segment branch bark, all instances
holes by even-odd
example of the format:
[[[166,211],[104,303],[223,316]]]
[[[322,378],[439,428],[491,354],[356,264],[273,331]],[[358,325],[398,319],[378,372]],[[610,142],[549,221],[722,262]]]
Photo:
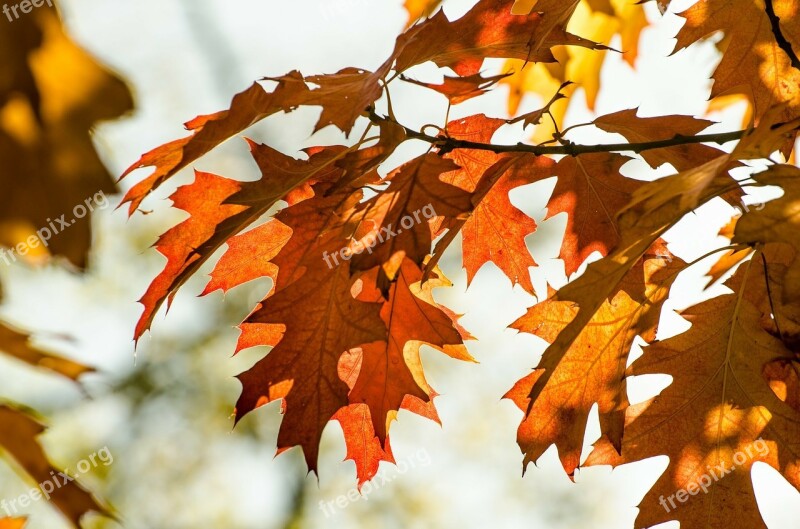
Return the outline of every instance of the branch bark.
[[[780,25],[780,19],[775,13],[772,0],[765,0],[765,6],[766,12],[771,24],[772,31],[779,46],[789,57],[793,68],[800,70],[800,60],[794,51],[791,44],[783,34]]]
[[[668,139],[648,142],[634,143],[621,143],[586,145],[566,142],[560,145],[532,145],[520,143],[513,145],[491,144],[458,139],[445,136],[433,136],[406,127],[391,118],[377,114],[371,107],[368,111],[369,119],[374,123],[391,123],[401,126],[409,138],[418,139],[439,147],[442,152],[449,152],[455,149],[468,149],[485,150],[500,154],[513,152],[530,153],[537,155],[563,155],[576,156],[582,154],[608,152],[629,152],[640,153],[644,151],[689,144],[708,143],[723,144],[727,142],[739,140],[749,133],[748,129],[723,133],[705,134],[690,136],[678,135]]]

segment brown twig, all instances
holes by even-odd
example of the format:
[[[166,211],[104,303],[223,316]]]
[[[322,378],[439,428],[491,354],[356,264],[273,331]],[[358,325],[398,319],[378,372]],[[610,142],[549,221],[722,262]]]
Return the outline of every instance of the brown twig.
[[[401,126],[409,138],[425,141],[439,148],[441,152],[449,152],[455,149],[470,149],[490,151],[496,153],[531,153],[537,155],[563,155],[576,156],[582,154],[608,152],[633,152],[637,153],[657,149],[690,144],[707,143],[723,144],[732,141],[739,140],[747,134],[748,130],[690,136],[678,135],[668,139],[655,141],[634,143],[621,143],[586,145],[567,142],[561,145],[532,145],[520,143],[513,145],[483,143],[465,140],[444,136],[433,136],[409,128],[402,125],[390,118],[377,114],[373,108],[368,108],[368,117],[373,123],[390,122]]]
[[[770,21],[772,30],[778,45],[789,57],[793,68],[800,70],[800,60],[794,51],[791,44],[783,34],[780,25],[780,19],[775,12],[772,0],[766,0],[765,5],[766,13]]]

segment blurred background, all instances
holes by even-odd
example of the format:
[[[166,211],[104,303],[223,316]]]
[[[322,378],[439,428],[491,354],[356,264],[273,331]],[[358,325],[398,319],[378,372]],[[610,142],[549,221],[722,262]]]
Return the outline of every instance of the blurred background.
[[[231,414],[241,386],[233,377],[265,355],[266,348],[250,349],[231,359],[238,332],[235,327],[268,290],[269,280],[248,283],[223,297],[219,292],[199,299],[211,264],[187,284],[134,351],[133,328],[142,308],[136,302],[165,262],[151,247],[158,235],[187,215],[169,207],[168,194],[194,177],[188,169],[142,204],[147,213],[127,217],[103,172],[115,177],[152,147],[185,135],[183,121],[228,107],[232,95],[259,78],[299,69],[303,74],[330,73],[349,65],[373,70],[386,57],[409,18],[401,0],[236,0],[138,0],[134,2],[64,0],[58,5],[66,34],[122,83],[104,78],[101,90],[83,92],[84,105],[96,98],[115,102],[90,117],[94,126],[91,140],[102,164],[76,197],[45,182],[21,195],[12,190],[33,178],[30,165],[0,167],[10,204],[56,202],[61,212],[106,188],[111,205],[92,214],[91,248],[85,261],[88,231],[69,235],[55,260],[22,259],[0,268],[4,296],[0,314],[6,323],[33,333],[33,344],[95,369],[80,378],[80,384],[0,355],[0,399],[33,409],[50,428],[39,438],[55,467],[66,468],[107,446],[114,463],[93,468],[80,482],[111,508],[117,520],[94,515],[83,518],[84,528],[183,529],[202,527],[245,529],[326,527],[619,529],[632,527],[637,503],[667,464],[659,458],[616,469],[601,467],[579,470],[574,483],[565,475],[552,448],[522,476],[522,458],[515,441],[521,411],[500,397],[536,363],[545,343],[505,328],[536,301],[488,263],[468,289],[457,246],[441,264],[454,288],[436,291],[437,299],[465,317],[460,322],[478,339],[467,346],[480,365],[460,363],[422,351],[443,426],[403,411],[392,429],[392,448],[400,466],[384,465],[369,492],[339,508],[335,500],[356,488],[354,463],[344,461],[345,449],[338,423],[331,422],[324,434],[319,477],[307,474],[299,449],[274,458],[280,415],[275,403],[252,413],[234,430]],[[668,112],[703,115],[718,54],[712,41],[669,57],[680,20],[675,14],[692,1],[674,2],[663,18],[652,1],[644,7],[650,25],[642,33],[635,70],[617,54],[608,54],[602,73],[602,86],[592,111],[579,89],[564,120],[567,125],[621,109],[639,107],[641,116]],[[560,216],[543,222],[553,180],[515,190],[511,200],[540,224],[527,243],[539,267],[533,273],[537,290],[565,283],[563,264],[556,257],[565,222]],[[247,132],[247,136],[293,155],[306,146],[346,141],[329,127],[310,137],[319,109],[306,108],[270,118]],[[759,505],[770,529],[795,529],[800,518],[800,495],[771,470],[758,463],[754,469]],[[687,261],[703,255],[733,210],[719,201],[681,223],[668,237],[672,251]],[[391,91],[397,117],[409,127],[444,123],[447,107],[445,99],[403,82]],[[198,169],[247,181],[259,177],[243,140],[233,139],[194,165]],[[704,269],[682,277],[666,310],[662,338],[688,327],[673,311],[699,301],[693,294]],[[452,108],[450,119],[480,112],[504,117],[509,109],[509,86],[501,86],[494,92]],[[57,69],[75,59],[64,55],[42,71],[52,73],[52,91],[69,93],[100,80],[86,69],[62,76]],[[30,529],[56,529],[71,525],[49,502],[38,501],[24,510]],[[5,458],[0,461],[0,498],[15,498],[36,484]],[[719,123],[710,131],[739,129],[745,105],[735,105],[709,115]],[[1,20],[0,45],[23,47],[22,22]],[[426,150],[427,146],[408,142],[386,164],[392,167]],[[634,402],[651,395],[669,381],[630,385]],[[474,1],[446,0],[443,7],[450,18],[462,15]],[[533,93],[519,99],[519,113],[539,108],[544,101]],[[417,79],[441,80],[439,69],[426,64],[413,71]],[[654,177],[644,164],[632,162],[622,172],[640,178]],[[587,451],[598,434],[595,414],[585,441]],[[523,134],[521,127],[496,140],[516,143]],[[574,139],[588,142],[604,138],[582,130]],[[120,184],[123,191],[137,180],[136,173]],[[502,69],[502,61],[487,62],[488,69]],[[619,35],[610,44],[620,48]]]

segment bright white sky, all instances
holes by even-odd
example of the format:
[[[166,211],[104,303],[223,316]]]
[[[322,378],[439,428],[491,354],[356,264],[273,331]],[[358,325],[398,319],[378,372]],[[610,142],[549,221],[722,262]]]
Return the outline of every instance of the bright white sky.
[[[457,252],[442,265],[456,286],[438,298],[464,316],[462,322],[478,339],[469,349],[482,365],[462,365],[431,353],[423,357],[433,385],[443,396],[436,400],[444,427],[403,412],[391,432],[397,461],[410,461],[421,447],[431,462],[400,475],[392,468],[384,469],[393,481],[326,520],[321,511],[309,507],[314,526],[359,527],[410,527],[614,529],[632,526],[637,503],[666,461],[652,461],[615,470],[600,467],[582,471],[574,484],[565,477],[552,449],[521,478],[521,455],[514,439],[521,412],[500,397],[536,363],[543,345],[538,339],[505,330],[534,300],[487,264],[467,291]],[[399,0],[310,0],[287,2],[256,0],[142,0],[123,2],[64,0],[65,22],[78,40],[131,82],[138,105],[132,118],[100,127],[96,140],[113,175],[119,173],[149,148],[184,135],[181,124],[194,116],[225,108],[233,95],[258,78],[298,69],[307,74],[332,72],[348,65],[374,69],[388,54],[406,19]],[[122,476],[119,506],[129,529],[167,526],[178,529],[210,525],[235,528],[276,527],[287,500],[286,473],[301,476],[297,452],[272,459],[278,412],[274,406],[253,414],[246,421],[267,428],[271,445],[256,446],[229,434],[224,417],[214,434],[198,426],[203,414],[174,417],[165,408],[162,422],[120,438],[131,426],[122,420],[127,404],[114,401],[87,404],[53,433],[52,450],[63,465],[81,458],[84,452],[59,448],[59,439],[81,438],[80,446],[101,447],[111,438],[119,442],[113,469]],[[94,271],[84,280],[56,270],[33,272],[17,267],[0,270],[10,298],[3,314],[35,330],[48,320],[49,331],[70,333],[77,341],[65,350],[119,378],[134,370],[131,336],[140,308],[134,303],[163,262],[149,247],[157,234],[182,215],[166,209],[165,192],[144,204],[156,213],[128,221],[123,211],[104,211],[97,220],[98,240]],[[601,114],[639,105],[642,114],[703,114],[715,52],[710,44],[668,58],[679,19],[672,14],[660,19],[654,6],[647,6],[654,24],[642,37],[638,72],[615,57],[608,59],[596,111]],[[513,201],[540,223],[540,231],[528,240],[541,270],[534,277],[543,286],[543,270],[554,281],[563,276],[555,239],[565,229],[562,217],[542,222],[552,181],[514,193]],[[178,297],[167,319],[159,316],[153,329],[162,347],[204,331],[223,301],[220,295],[197,299],[203,281],[195,281]],[[271,119],[248,135],[290,153],[318,141],[338,141],[338,135],[327,130],[312,140],[307,139],[318,110],[304,109],[289,116]],[[319,487],[312,487],[310,506],[348,492],[354,482],[352,463],[341,463],[345,451],[337,426],[326,429]],[[670,237],[672,250],[687,261],[706,253],[730,210],[718,203],[682,223]],[[214,340],[202,362],[233,406],[239,386],[231,377],[256,360],[261,351],[230,361],[236,332],[228,332]],[[800,494],[773,478],[757,492],[771,529],[795,529],[800,515]],[[392,91],[395,108],[405,124],[443,123],[445,107],[441,99],[409,85]],[[257,176],[242,141],[233,141],[195,167],[248,180]],[[59,409],[54,400],[31,390],[30,378],[11,376],[3,385],[9,396],[43,409]],[[507,93],[500,91],[454,108],[452,118],[479,112],[503,116]],[[669,309],[691,305],[701,271],[685,280]],[[741,108],[715,117],[720,131],[739,128]],[[57,401],[77,401],[81,396],[66,384],[55,386]],[[161,354],[146,336],[138,354],[140,363]],[[461,15],[473,1],[454,0],[444,3],[450,17]],[[686,327],[679,317],[667,313],[664,336]],[[32,529],[57,527],[58,519],[46,516],[30,523]],[[587,121],[591,114],[579,105],[567,118],[573,122]],[[174,462],[195,449],[198,463],[192,468]],[[392,159],[397,162],[425,148],[414,144]],[[437,76],[435,68],[422,66],[416,77]],[[643,399],[653,386],[630,389]],[[96,390],[106,384],[100,376],[87,385]],[[767,468],[755,469],[758,478],[776,474]],[[587,437],[587,448],[598,433],[594,423]],[[624,170],[637,175],[643,164],[632,164]],[[575,139],[589,141],[608,138],[589,134]],[[671,13],[692,2],[675,0]],[[535,109],[540,102],[530,98],[524,109]],[[516,143],[519,135],[499,139]],[[245,294],[254,302],[260,293]]]

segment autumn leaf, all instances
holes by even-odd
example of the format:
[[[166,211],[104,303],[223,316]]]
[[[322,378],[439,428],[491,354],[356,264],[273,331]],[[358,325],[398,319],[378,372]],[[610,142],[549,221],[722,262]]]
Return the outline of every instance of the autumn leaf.
[[[462,337],[451,316],[436,305],[430,292],[434,286],[449,285],[446,280],[428,281],[424,291],[420,285],[422,271],[412,260],[404,259],[398,274],[381,309],[381,318],[387,326],[388,338],[380,343],[368,344],[362,348],[362,359],[358,376],[349,395],[350,403],[367,403],[375,431],[381,442],[385,440],[388,428],[387,420],[392,420],[408,395],[424,402],[430,401],[432,391],[426,382],[418,351],[420,345],[429,345],[460,360],[473,360],[462,345]]]
[[[563,90],[573,84],[571,81],[564,81],[548,102],[541,108],[534,111],[523,114],[509,121],[509,123],[514,123],[522,121],[525,126],[534,125],[540,125],[546,115],[555,118],[551,110],[557,102],[567,98],[568,96],[563,93]]]
[[[388,437],[382,442],[376,434],[368,405],[363,403],[354,403],[340,409],[334,417],[341,425],[347,450],[346,459],[355,463],[359,489],[367,481],[373,478],[378,472],[381,461],[395,463]],[[412,395],[406,395],[400,407],[411,412],[441,424],[433,402],[436,394],[421,377],[422,387],[430,399],[426,402]],[[344,352],[339,363],[339,377],[352,389],[359,377],[364,356],[363,349],[359,348]],[[418,347],[409,348],[407,359],[412,363],[419,365]],[[420,298],[427,298],[422,290]],[[380,297],[380,293],[373,293],[376,297]]]
[[[354,255],[351,262],[354,270],[367,270],[376,266],[381,266],[387,278],[391,280],[395,279],[403,255],[419,265],[430,252],[434,236],[433,223],[437,217],[455,218],[471,210],[471,194],[447,182],[445,175],[458,169],[456,163],[431,152],[404,164],[387,176],[389,184],[386,190],[360,205],[357,210],[359,226],[354,238],[360,241],[366,239],[375,243],[373,251],[362,251]]]
[[[632,365],[629,375],[668,374],[674,382],[657,397],[629,408],[621,456],[602,437],[587,461],[587,465],[608,464],[616,465],[662,454],[669,456],[670,464],[641,503],[636,527],[647,527],[673,519],[688,527],[705,525],[713,517],[715,527],[765,527],[759,516],[750,478],[752,464],[760,460],[781,471],[786,479],[796,487],[800,486],[797,470],[800,456],[800,413],[781,399],[770,387],[776,380],[775,375],[765,376],[764,370],[779,360],[791,361],[795,356],[759,324],[765,307],[752,305],[746,292],[766,289],[760,259],[751,259],[725,284],[733,291],[685,310],[682,315],[693,325],[687,332],[645,348],[643,356]]]
[[[342,169],[344,173],[332,190],[338,190],[371,173],[375,170],[408,138],[404,128],[396,123],[386,121],[378,124],[379,138],[377,143],[355,150],[349,150],[340,158],[335,161],[335,166]]]
[[[597,127],[608,132],[620,134],[632,142],[648,142],[671,139],[677,136],[693,136],[712,125],[711,121],[681,115],[646,117],[638,117],[636,108],[598,117],[594,122]],[[671,163],[679,172],[704,163],[723,154],[720,150],[701,144],[689,144],[645,151],[642,156],[652,168],[656,168],[666,163]]]
[[[25,526],[26,522],[26,518],[2,518],[0,521],[0,529],[21,529]]]
[[[614,35],[619,34],[621,38],[623,57],[629,64],[634,65],[638,52],[639,35],[647,24],[642,5],[624,0],[612,0],[605,2],[546,0],[518,0],[514,6],[515,12],[528,13],[531,9],[542,12],[546,20],[550,17],[550,24],[561,25],[571,32],[601,44],[609,44]],[[600,71],[604,63],[606,52],[601,49],[594,50],[571,47],[556,47],[553,51],[558,63],[526,64],[518,60],[509,61],[503,68],[516,74],[501,82],[509,85],[510,91],[508,110],[511,115],[516,114],[525,94],[535,94],[546,102],[566,82],[572,82],[564,89],[564,95],[570,98],[578,88],[583,88],[587,106],[593,109],[600,91]],[[535,129],[533,139],[537,142],[550,140],[555,132],[564,128],[563,120],[570,102],[565,98],[553,104],[550,110],[556,124],[547,122]]]
[[[430,60],[440,67],[451,67],[457,74],[464,76],[479,73],[485,57],[510,58],[533,62],[554,62],[555,58],[549,48],[559,45],[584,47],[590,49],[603,49],[601,45],[566,32],[559,24],[550,24],[550,19],[535,13],[525,16],[511,15],[512,0],[481,0],[467,14],[451,23],[441,10],[424,22],[411,28],[408,32],[398,38],[396,50],[396,69],[401,71]]]
[[[484,94],[495,84],[510,74],[501,74],[485,77],[480,73],[460,77],[462,76],[444,76],[443,84],[426,83],[403,76],[404,81],[434,90],[446,96],[451,105],[455,105]]]
[[[293,71],[283,76],[264,79],[277,84],[271,92],[257,82],[233,98],[229,109],[197,117],[185,124],[192,135],[163,145],[146,153],[123,173],[122,179],[138,168],[153,167],[154,171],[131,188],[123,199],[123,204],[129,204],[129,213],[133,214],[145,197],[173,175],[228,139],[267,117],[282,111],[289,112],[300,106],[323,106],[323,111],[315,126],[314,131],[332,123],[348,135],[358,117],[382,95],[381,81],[392,69],[401,72],[430,60],[440,66],[452,66],[460,76],[477,74],[485,57],[520,58],[533,61],[555,61],[548,48],[557,44],[601,49],[599,45],[545,24],[536,32],[541,16],[517,17],[510,14],[511,0],[482,0],[463,17],[451,23],[441,10],[433,17],[411,28],[398,38],[393,52],[375,72],[352,68],[345,68],[333,74],[304,77],[299,71]]]
[[[292,236],[272,260],[278,271],[274,290],[243,323],[243,336],[257,334],[257,343],[275,346],[265,358],[239,377],[244,389],[236,407],[237,421],[253,409],[276,399],[284,399],[285,414],[278,440],[279,451],[298,445],[302,447],[309,469],[316,470],[319,441],[325,426],[340,409],[348,405],[349,388],[338,374],[340,358],[345,351],[385,339],[388,330],[380,317],[380,302],[357,300],[351,290],[358,287],[351,278],[348,261],[329,267],[323,256],[336,253],[350,242],[346,232],[347,214],[337,215],[338,205],[347,202],[353,190],[346,189],[326,197],[323,192],[329,183],[316,186],[315,196],[283,211],[272,222],[279,222],[292,230]]]
[[[190,217],[162,235],[154,246],[167,258],[166,267],[151,284],[140,301],[144,306],[144,311],[138,323],[135,336],[137,340],[150,326],[160,306],[174,295],[181,285],[230,238],[250,226],[281,199],[302,200],[309,190],[302,187],[314,179],[333,179],[343,172],[333,164],[346,152],[345,148],[336,147],[313,151],[308,160],[299,160],[282,154],[266,146],[250,142],[251,151],[262,173],[262,179],[255,182],[245,183],[208,173],[196,172],[194,183],[179,187],[171,197],[175,207],[191,213]],[[231,269],[228,257],[220,266],[229,268],[214,272],[214,279],[206,293],[217,288],[217,281],[235,284],[260,277],[262,268]],[[227,272],[240,274],[236,280],[221,276]],[[280,230],[277,225],[267,229]],[[266,274],[274,269],[267,267]]]
[[[444,346],[461,344],[462,337],[450,316],[413,292],[412,287],[422,277],[418,266],[406,257],[391,285],[387,300],[381,299],[376,277],[361,276],[354,280],[350,276],[350,262],[345,261],[334,266],[325,258],[348,246],[347,228],[356,206],[334,206],[351,195],[352,190],[324,196],[323,188],[317,187],[315,196],[281,212],[273,222],[280,222],[292,229],[292,236],[272,261],[278,268],[275,290],[245,322],[244,333],[257,332],[263,338],[268,336],[275,348],[250,370],[239,377],[243,384],[243,392],[237,405],[237,419],[262,404],[278,398],[284,398],[286,411],[279,439],[279,449],[302,445],[310,469],[315,469],[319,439],[326,424],[342,408],[351,403],[367,403],[371,417],[370,431],[385,443],[387,423],[409,395],[428,401],[431,395],[424,380],[418,357],[405,349],[412,340],[439,346],[445,353],[451,350]],[[343,352],[360,348],[359,375],[350,389],[339,375],[339,364]],[[403,317],[393,317],[395,310],[402,311]],[[414,319],[406,320],[416,310],[420,311]]]
[[[41,424],[23,412],[7,406],[0,406],[0,445],[20,466],[28,474],[38,483],[59,479],[60,486],[50,493],[50,500],[75,527],[79,527],[79,522],[82,516],[91,510],[106,515],[106,510],[81,486],[71,478],[67,479],[59,470],[51,465],[38,442],[38,437],[44,430]]]
[[[709,285],[717,282],[725,275],[741,263],[752,254],[752,250],[748,247],[738,251],[732,250],[728,250],[721,254],[718,259],[707,274],[709,278]]]
[[[301,446],[309,469],[316,470],[320,438],[323,430],[339,409],[347,405],[349,388],[338,376],[338,361],[344,351],[384,339],[387,330],[379,315],[380,304],[356,301],[351,293],[352,284],[347,263],[329,270],[324,264],[315,270],[306,272],[310,277],[287,286],[264,301],[261,308],[247,318],[247,323],[274,326],[279,325],[285,328],[279,342],[266,357],[238,377],[242,383],[243,390],[236,406],[237,421],[257,407],[279,398],[285,399],[285,412],[278,438],[278,450],[282,451],[293,446]]]
[[[658,238],[690,211],[699,205],[727,191],[730,185],[724,169],[731,159],[726,155],[697,168],[649,183],[637,190],[631,203],[621,211],[616,225],[620,235],[620,241],[614,251],[604,258],[590,264],[582,275],[560,289],[551,299],[577,303],[579,311],[556,337],[545,351],[538,367],[544,371],[535,381],[528,396],[535,401],[547,385],[555,370],[585,327],[592,319],[608,298],[618,291],[624,278]],[[625,290],[635,300],[644,302],[646,290],[644,282],[640,282],[634,291],[629,284]]]
[[[794,264],[796,252],[788,243],[771,243],[760,246],[759,252],[755,257],[760,258],[760,263],[765,272],[765,289],[753,289],[745,293],[749,301],[754,305],[762,308],[763,315],[760,322],[762,328],[771,334],[780,338],[787,348],[794,351],[800,343],[800,309],[794,299],[783,294],[786,290],[793,287],[786,281],[787,272]],[[788,393],[787,398],[794,398],[792,394]]]
[[[215,175],[197,172],[193,184],[180,187],[171,197],[175,206],[192,212],[191,216],[185,221],[162,234],[155,246],[168,260],[166,267],[150,285],[140,301],[145,308],[137,326],[135,337],[138,340],[151,324],[159,307],[187,277],[186,271],[195,269],[201,260],[201,255],[196,250],[211,239],[215,232],[216,226],[223,221],[240,213],[247,208],[233,205],[223,206],[223,201],[236,192],[240,187],[238,182]]]
[[[472,149],[457,149],[445,156],[459,164],[460,168],[445,175],[446,180],[463,189],[474,192],[491,180],[491,186],[481,192],[476,193],[473,198],[474,207],[468,218],[451,227],[453,231],[460,229],[463,236],[463,259],[468,285],[486,262],[493,261],[515,285],[519,283],[526,291],[533,293],[529,269],[536,264],[526,246],[525,238],[536,230],[536,222],[511,203],[509,193],[516,188],[552,176],[553,161],[545,157],[520,156],[515,159],[505,158],[491,152]],[[507,122],[503,120],[489,118],[481,114],[448,123],[447,132],[451,138],[480,142],[489,142],[496,131]],[[437,247],[437,254],[443,250]]]
[[[565,26],[570,18],[573,14],[579,2],[578,0],[569,0],[565,2],[560,2],[556,0],[515,0],[512,6],[512,14],[520,16],[532,14],[532,12],[539,13],[544,17],[549,27],[553,28],[560,25]]]
[[[775,316],[779,321],[783,321],[788,333],[790,321],[794,327],[800,324],[800,288],[797,283],[800,278],[800,242],[797,238],[800,210],[798,210],[798,198],[800,191],[797,181],[800,171],[797,167],[786,165],[777,165],[752,177],[756,182],[763,185],[780,185],[783,190],[783,196],[768,203],[761,209],[752,209],[744,213],[735,225],[733,242],[754,244],[777,243],[788,245],[793,251],[791,258],[787,259],[776,289],[773,303],[777,310]],[[783,337],[794,342],[800,338],[797,330],[793,329],[791,333]]]
[[[30,344],[30,336],[12,328],[6,324],[0,322],[0,351],[32,366],[44,368],[76,381],[82,374],[94,371],[89,367],[70,360],[38,349]]]
[[[553,170],[558,179],[553,195],[548,204],[548,219],[560,213],[567,213],[567,227],[560,255],[564,260],[567,274],[573,274],[591,253],[596,251],[606,256],[620,241],[620,234],[616,224],[616,217],[630,201],[633,194],[643,183],[620,175],[620,168],[630,159],[621,155],[610,153],[596,153],[561,159]]]
[[[39,262],[55,255],[63,256],[80,269],[85,267],[91,239],[90,216],[73,217],[73,208],[101,192],[110,196],[116,189],[112,178],[101,161],[90,136],[90,130],[100,121],[119,117],[132,109],[132,96],[122,80],[98,62],[65,34],[56,10],[44,7],[11,23],[4,22],[0,37],[0,160],[3,170],[0,174],[0,244],[10,248],[22,243],[24,250],[10,255],[14,258]],[[64,215],[70,229],[53,235],[46,244],[27,242],[37,231]],[[5,263],[11,262],[10,257],[4,254]]]
[[[285,245],[291,236],[292,230],[278,221],[269,221],[244,233],[231,237],[227,242],[227,249],[210,274],[211,278],[202,295],[208,294],[216,290],[221,290],[225,292],[235,287],[246,283],[258,277],[269,277],[274,279],[277,275],[278,269],[271,261]]]
[[[359,490],[363,484],[376,476],[379,470],[380,461],[395,462],[388,439],[383,445],[372,428],[373,423],[370,414],[369,407],[365,404],[352,404],[339,409],[332,419],[339,421],[342,428],[347,449],[346,460],[352,460],[356,466]]]
[[[695,4],[679,15],[687,20],[677,35],[676,51],[682,50],[691,44],[705,38],[718,31],[723,31],[725,36],[722,59],[713,75],[714,82],[711,93],[711,97],[735,94],[746,96],[752,105],[754,118],[758,122],[771,107],[784,105],[782,121],[790,121],[800,116],[800,64],[791,49],[798,50],[800,25],[796,16],[797,2],[793,0],[779,2],[770,0],[755,2],[747,0],[708,0]],[[780,21],[776,27],[767,12],[767,5],[774,6]],[[783,47],[776,36],[784,33],[790,39]]]
[[[637,335],[647,342],[654,340],[662,306],[678,273],[685,265],[680,259],[673,258],[662,242],[657,242],[642,260],[623,279],[623,287],[610,299],[605,301],[572,343],[541,392],[534,401],[530,399],[532,389],[544,371],[538,368],[517,383],[505,396],[515,402],[525,415],[518,431],[518,442],[525,456],[524,465],[536,461],[552,443],[556,445],[565,470],[571,477],[579,464],[590,409],[597,403],[602,431],[618,448],[622,443],[624,418],[627,407],[625,372],[628,355]],[[535,335],[552,343],[578,313],[578,307],[567,301],[547,300],[530,308],[527,313],[510,326],[515,329]],[[636,299],[625,291],[638,292],[641,288],[644,281],[645,297]]]
[[[549,158],[524,156],[512,161],[513,165],[501,174],[488,192],[480,199],[472,213],[464,225],[462,247],[468,283],[473,279],[479,269],[487,262],[491,261],[497,265],[514,284],[520,284],[526,291],[533,293],[534,289],[530,278],[530,267],[536,265],[526,244],[525,238],[537,229],[536,222],[511,203],[508,193],[520,187],[551,176],[554,164]]]
[[[152,172],[125,196],[133,211],[152,190],[221,143],[270,115],[304,106],[318,107],[319,116],[310,134],[332,125],[346,135],[360,131],[347,145],[320,145],[291,156],[249,141],[261,179],[241,181],[198,171],[194,183],[178,188],[171,200],[189,216],[164,234],[155,245],[168,261],[142,298],[145,309],[135,331],[136,340],[149,328],[156,313],[202,265],[221,253],[204,293],[242,288],[257,278],[270,277],[270,289],[241,324],[236,351],[261,345],[272,349],[240,377],[242,392],[236,406],[236,421],[267,402],[282,401],[278,452],[300,446],[310,470],[317,470],[321,435],[330,421],[338,421],[360,486],[377,474],[381,462],[393,462],[389,428],[402,409],[439,422],[420,352],[425,345],[457,360],[474,361],[462,343],[470,337],[452,311],[434,301],[433,289],[451,285],[438,266],[460,234],[467,286],[490,260],[515,284],[533,295],[531,268],[536,266],[525,239],[538,228],[535,221],[511,203],[510,192],[554,176],[558,179],[545,218],[566,217],[566,230],[559,254],[571,281],[530,308],[512,327],[549,342],[536,367],[506,394],[524,414],[517,435],[526,466],[554,444],[568,476],[578,469],[589,413],[598,406],[602,436],[587,464],[621,464],[665,453],[671,466],[644,501],[639,526],[677,518],[689,526],[751,527],[760,525],[752,489],[744,471],[713,482],[716,495],[693,495],[709,465],[729,464],[738,452],[770,447],[761,457],[797,485],[798,345],[800,341],[800,248],[796,235],[797,169],[768,159],[779,149],[786,156],[799,128],[795,46],[800,38],[794,1],[744,4],[744,0],[710,0],[697,3],[682,15],[688,21],[678,36],[678,49],[722,31],[722,60],[714,75],[715,110],[726,93],[749,96],[755,118],[744,130],[706,133],[711,120],[675,114],[640,116],[637,109],[619,110],[564,129],[569,98],[580,87],[591,110],[600,92],[600,73],[610,41],[618,36],[624,61],[636,68],[639,35],[647,23],[642,5],[622,0],[480,0],[462,16],[451,20],[434,2],[405,2],[415,21],[398,36],[391,51],[374,71],[348,67],[331,74],[305,76],[297,72],[264,80],[235,96],[228,110],[190,121],[191,136],[152,150],[130,168],[153,167]],[[734,292],[684,311],[693,327],[686,333],[658,343],[656,333],[669,290],[688,264],[669,253],[661,236],[718,196],[737,206],[748,187],[779,186],[785,195],[743,215],[720,234],[733,242],[704,256],[717,256],[709,275],[716,281],[736,270],[727,284]],[[477,113],[449,120],[451,108],[505,85],[509,86],[512,116],[528,91],[542,96],[541,108],[513,117]],[[391,91],[398,81],[439,96],[446,119],[411,128]],[[629,375],[667,372],[675,380],[662,396],[631,407],[626,393]],[[677,174],[628,178],[621,173],[635,153],[654,169],[672,165]],[[624,137],[623,142],[582,144],[572,139],[576,126]],[[626,367],[635,340],[650,344],[630,369]],[[441,69],[438,83],[422,77],[424,63]],[[746,498],[709,524],[710,511]],[[534,141],[506,140],[524,126]],[[423,154],[404,156],[411,142],[429,147]],[[673,494],[682,505],[663,510],[660,500]],[[685,488],[693,498],[688,504],[676,494]]]
[[[126,194],[121,203],[129,203],[129,213],[133,213],[144,198],[170,177],[231,137],[243,131],[264,118],[282,111],[288,112],[302,105],[323,105],[327,110],[320,117],[315,127],[316,131],[329,124],[334,124],[346,133],[350,132],[358,116],[381,95],[381,90],[378,81],[385,71],[373,73],[358,69],[346,68],[335,74],[305,78],[296,70],[280,77],[267,79],[278,84],[272,92],[267,91],[257,82],[234,97],[228,110],[198,117],[185,124],[186,128],[193,132],[191,136],[168,143],[145,154],[124,172],[122,178],[139,168],[154,167],[154,171],[147,177],[133,186]],[[339,102],[339,98],[350,100],[347,105],[336,104],[331,108],[330,102]],[[313,89],[308,87],[309,82],[318,86]]]
[[[412,25],[421,18],[430,16],[439,6],[442,2],[442,0],[405,0],[404,6],[409,15],[408,26]]]

